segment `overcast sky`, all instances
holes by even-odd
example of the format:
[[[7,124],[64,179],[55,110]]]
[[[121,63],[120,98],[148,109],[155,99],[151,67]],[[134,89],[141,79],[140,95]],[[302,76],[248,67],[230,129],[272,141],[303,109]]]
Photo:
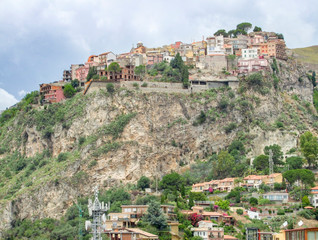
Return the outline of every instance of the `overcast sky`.
[[[89,0],[0,0],[0,110],[10,106],[20,99],[28,92],[39,89],[39,84],[60,80],[64,69],[69,69],[70,64],[84,63],[89,55],[112,51],[116,54],[130,51],[131,47],[139,41],[143,42],[146,47],[154,47],[172,43],[179,40],[188,43],[199,40],[210,35],[222,28],[228,30],[234,29],[238,23],[249,22],[267,31],[283,33],[288,48],[296,48],[317,45],[318,33],[317,1],[311,0],[200,0],[193,1],[176,0]]]

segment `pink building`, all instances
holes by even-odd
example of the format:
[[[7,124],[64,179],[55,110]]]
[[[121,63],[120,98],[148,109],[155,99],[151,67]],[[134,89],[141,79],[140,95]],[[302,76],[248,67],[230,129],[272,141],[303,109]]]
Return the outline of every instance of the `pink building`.
[[[147,55],[147,65],[153,65],[157,63],[159,63],[163,61],[163,54],[156,54],[152,55]]]
[[[257,58],[255,59],[250,59],[246,60],[240,59],[238,61],[238,73],[245,73],[262,70],[267,68],[268,66],[268,61],[265,59],[261,58]]]
[[[56,103],[61,101],[66,98],[65,97],[63,91],[63,87],[61,86],[57,86],[50,84],[44,84],[40,85],[40,92],[44,94],[44,101],[48,103]]]

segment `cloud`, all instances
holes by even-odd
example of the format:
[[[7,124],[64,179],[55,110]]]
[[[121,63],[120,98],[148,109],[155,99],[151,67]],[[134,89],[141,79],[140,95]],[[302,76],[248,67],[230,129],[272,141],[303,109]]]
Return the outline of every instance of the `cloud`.
[[[1,88],[0,89],[0,110],[4,110],[9,107],[13,105],[19,101],[12,95],[5,90]]]
[[[22,98],[23,97],[28,93],[24,90],[22,90],[18,92],[18,95]]]

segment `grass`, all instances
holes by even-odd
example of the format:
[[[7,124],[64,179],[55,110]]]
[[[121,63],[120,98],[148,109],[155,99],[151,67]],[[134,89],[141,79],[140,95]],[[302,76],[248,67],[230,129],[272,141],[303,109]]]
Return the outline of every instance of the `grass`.
[[[318,64],[318,46],[312,46],[310,47],[300,48],[292,49],[292,52],[298,55],[295,56],[301,61],[307,63],[309,63]]]

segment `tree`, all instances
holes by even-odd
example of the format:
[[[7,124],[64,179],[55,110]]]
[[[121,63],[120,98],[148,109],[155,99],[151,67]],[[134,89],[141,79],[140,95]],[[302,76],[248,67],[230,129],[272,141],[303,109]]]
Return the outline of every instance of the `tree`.
[[[71,98],[76,92],[74,88],[73,88],[71,84],[66,84],[64,87],[63,93],[66,98]]]
[[[303,195],[302,202],[302,206],[305,207],[310,205],[310,203],[309,199],[307,195],[305,195],[304,197]]]
[[[258,203],[258,199],[253,197],[252,196],[249,200],[249,203],[253,206],[257,205]]]
[[[155,227],[159,230],[162,230],[166,228],[167,226],[167,221],[165,216],[162,211],[158,202],[153,201],[151,202],[150,203],[147,212],[148,213],[144,215],[143,220],[143,221],[147,222],[151,225]]]
[[[264,153],[268,156],[269,156],[269,150],[272,150],[272,154],[273,154],[272,158],[275,165],[281,165],[285,163],[282,161],[281,161],[283,157],[283,152],[281,151],[281,147],[279,145],[275,144],[272,145],[268,146],[267,145],[264,149]]]
[[[95,66],[91,67],[90,67],[87,75],[86,80],[89,81],[93,78],[93,76],[97,74],[97,70]]]
[[[180,191],[182,186],[184,183],[183,177],[178,174],[179,173],[173,172],[172,173],[165,175],[160,182],[159,185],[161,189],[165,189],[169,190],[173,192]]]
[[[230,202],[227,200],[218,200],[220,201],[216,201],[215,204],[216,205],[221,209],[224,210],[229,210],[229,206]]]
[[[144,176],[143,176],[138,180],[137,185],[137,187],[140,189],[145,190],[145,188],[149,188],[150,186],[150,179],[148,177]]]
[[[108,66],[107,71],[114,73],[119,73],[121,72],[121,68],[119,64],[117,62],[113,62]]]
[[[302,183],[303,184],[312,186],[314,184],[315,180],[315,176],[313,172],[307,169],[296,169],[292,170],[289,170],[284,173],[283,172],[283,177],[292,185],[297,181],[301,181]]]
[[[71,84],[74,89],[78,87],[79,87],[79,80],[77,79],[75,79],[71,81]]]
[[[246,34],[252,27],[252,24],[247,22],[243,22],[243,23],[238,24],[236,29],[240,31],[241,31],[242,35],[245,31]],[[246,35],[245,33],[244,35]]]
[[[232,29],[234,30],[230,30],[228,31],[228,35],[231,39],[233,37],[237,37],[236,34],[236,30]]]
[[[276,33],[277,38],[280,39],[284,39],[284,38],[283,34],[279,33]]]
[[[314,135],[310,132],[308,131],[301,135],[300,140],[300,149],[302,153],[305,157],[309,166],[310,167],[316,164],[316,162],[318,154],[318,146],[317,137],[313,136]]]
[[[225,29],[219,29],[218,31],[214,33],[214,36],[220,36],[221,35],[225,37],[228,37],[228,34]]]
[[[316,87],[316,74],[314,70],[312,73],[312,82],[314,87]]]
[[[269,167],[269,165],[268,156],[264,155],[260,155],[256,157],[253,162],[253,165],[256,170],[263,170]]]
[[[136,69],[134,70],[136,75],[140,77],[140,78],[145,74],[146,70],[146,69],[145,65],[140,65],[134,68]]]
[[[235,165],[235,161],[233,156],[226,151],[221,151],[218,155],[216,163],[214,168],[215,174],[217,177],[217,178],[221,179],[226,177],[230,175],[232,170],[232,168],[228,166],[233,166]]]
[[[295,169],[301,169],[303,164],[303,158],[297,156],[294,156],[286,158],[286,163],[289,167],[290,170]]]
[[[181,77],[181,81],[182,81],[184,87],[187,88],[189,84],[189,75],[188,68],[184,63],[179,53],[177,53],[174,59],[170,61],[170,66],[175,69],[178,69]]]
[[[262,30],[262,28],[255,26],[253,30],[253,32],[261,32]]]
[[[180,70],[184,65],[184,63],[179,53],[178,52],[173,60],[171,60],[170,65],[172,68],[176,68]]]

